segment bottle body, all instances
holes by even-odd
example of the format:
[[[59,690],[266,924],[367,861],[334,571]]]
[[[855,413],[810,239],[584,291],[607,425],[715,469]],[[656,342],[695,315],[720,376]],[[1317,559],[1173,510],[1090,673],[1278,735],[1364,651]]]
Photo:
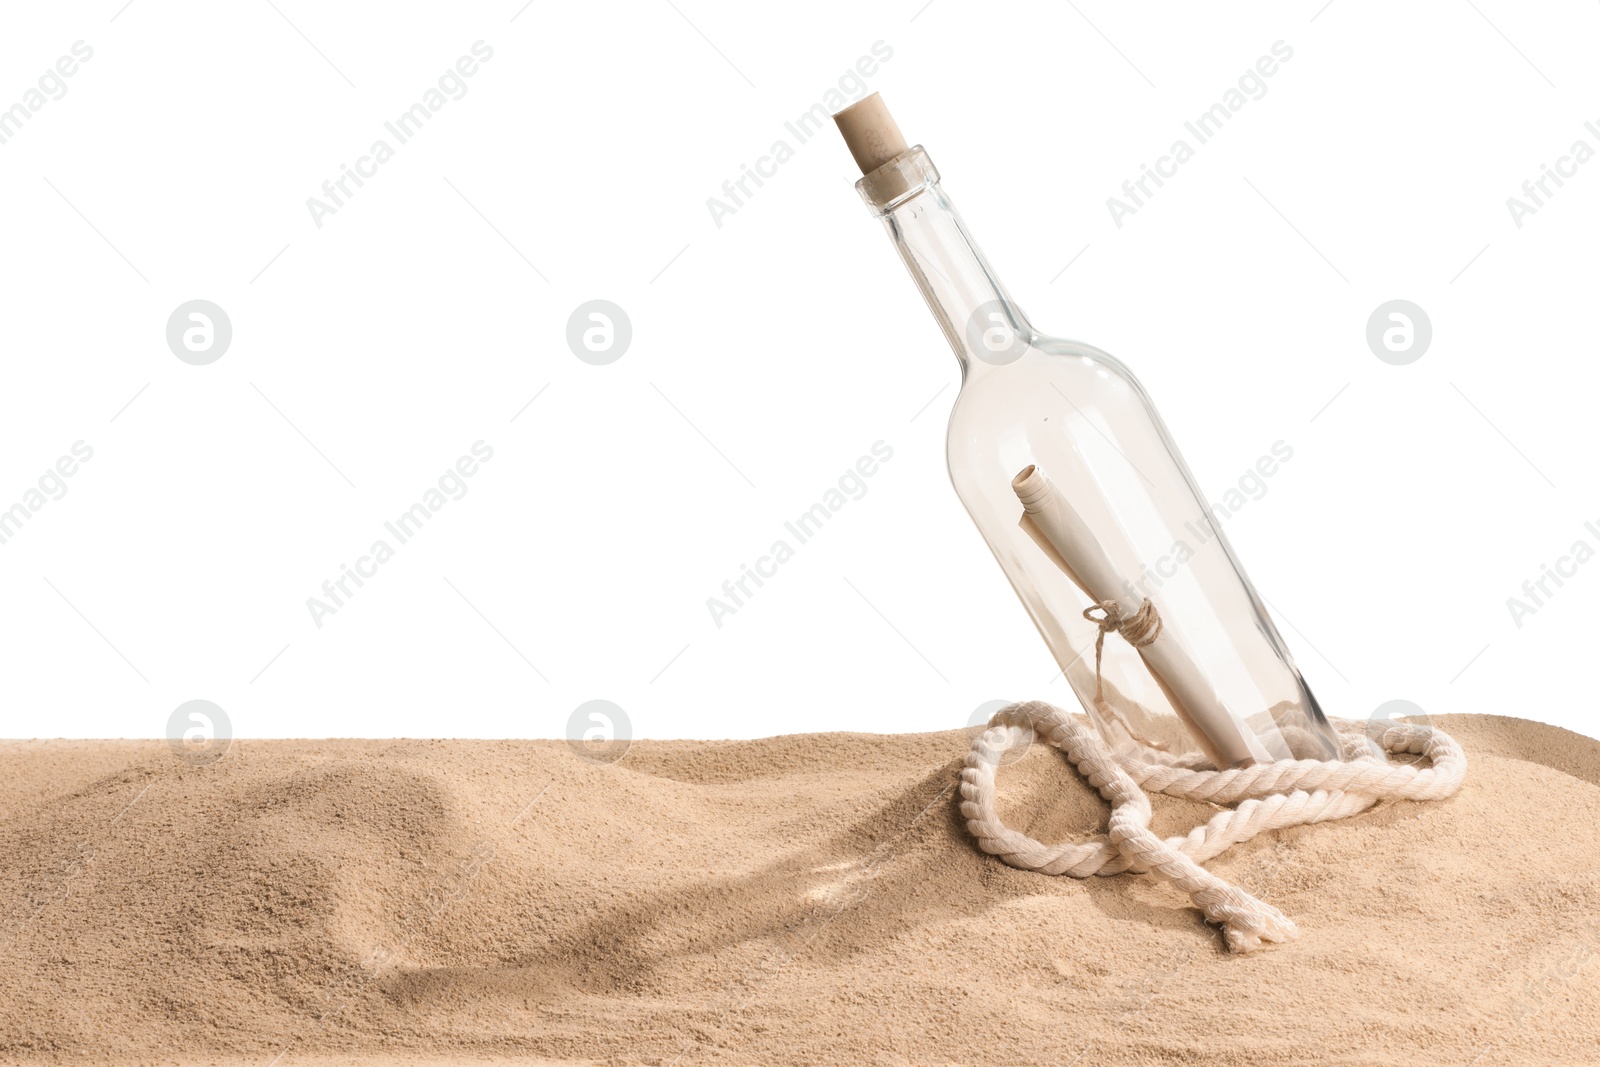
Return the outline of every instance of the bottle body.
[[[1036,332],[994,277],[939,185],[937,172],[919,146],[863,178],[858,188],[885,225],[961,362],[964,379],[949,421],[946,461],[957,493],[1101,735],[1115,746],[1154,761],[1222,767],[1289,758],[1339,759],[1338,742],[1228,543],[1220,516],[1196,484],[1144,389],[1124,365],[1094,347],[1044,336]],[[1103,621],[1137,617],[1146,627],[1108,630]],[[1293,453],[1281,442],[1263,463],[1281,462]]]
[[[1100,733],[1116,745],[1141,745],[1149,758],[1196,759],[1231,767],[1245,759],[1336,758],[1320,712],[1229,546],[1218,515],[1196,486],[1141,385],[1117,360],[1089,346],[1035,336],[1017,359],[996,373],[968,376],[951,412],[946,456],[953,486]],[[1163,641],[1176,641],[1219,701],[1258,745],[1218,752],[1196,736],[1182,697],[1173,696],[1170,680],[1150,670],[1142,651],[1108,634],[1096,656],[1099,625],[1083,614],[1109,595],[1129,614],[1149,599],[1160,609]],[[1117,575],[1117,588],[1088,590],[1022,523],[1023,511],[1012,485],[1018,473],[1031,466],[1048,472],[1057,492],[1069,499]]]

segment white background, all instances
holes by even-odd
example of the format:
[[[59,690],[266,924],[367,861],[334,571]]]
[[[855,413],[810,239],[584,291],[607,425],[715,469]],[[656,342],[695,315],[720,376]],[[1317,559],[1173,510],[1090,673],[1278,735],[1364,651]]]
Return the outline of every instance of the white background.
[[[79,439],[95,456],[0,551],[5,736],[161,736],[174,706],[201,697],[225,707],[237,736],[560,736],[578,703],[604,697],[627,709],[636,737],[722,737],[825,730],[916,731],[956,727],[987,699],[1074,699],[947,483],[942,446],[958,368],[878,226],[855,196],[853,163],[832,129],[800,146],[785,129],[880,40],[894,52],[873,77],[909,137],[926,145],[989,258],[1040,329],[1102,346],[1136,369],[1214,500],[1279,439],[1295,454],[1226,529],[1326,709],[1355,717],[1402,698],[1432,713],[1492,711],[1600,733],[1591,680],[1600,561],[1587,564],[1518,628],[1505,603],[1600,521],[1593,476],[1598,160],[1517,228],[1505,202],[1600,120],[1599,9],[1592,3],[1003,4],[949,0],[773,6],[685,0],[606,4],[328,5],[104,0],[94,4],[8,6],[0,39],[0,107],[13,105],[79,39],[95,54],[0,150],[4,383],[0,398],[0,506],[11,506]],[[705,603],[879,439],[895,450],[869,488],[719,629]],[[305,605],[480,438],[495,457],[321,629]],[[1294,58],[1121,229],[1105,204],[1280,39]],[[494,57],[320,229],[305,206],[480,39]],[[1433,320],[1432,348],[1409,367],[1380,363],[1364,342],[1368,315],[1391,298],[1415,300]],[[609,367],[579,362],[564,342],[568,315],[591,298],[614,300],[632,318],[632,347]],[[196,297],[217,302],[232,318],[232,347],[209,367],[180,363],[164,340],[168,315]],[[782,137],[795,155],[719,228],[705,202]]]

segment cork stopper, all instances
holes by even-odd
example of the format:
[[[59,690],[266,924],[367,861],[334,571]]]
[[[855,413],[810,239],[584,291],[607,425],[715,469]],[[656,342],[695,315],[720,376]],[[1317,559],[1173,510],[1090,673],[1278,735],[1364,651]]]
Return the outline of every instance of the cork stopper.
[[[907,150],[908,145],[878,93],[874,92],[832,116],[840,132],[863,174],[869,174]]]

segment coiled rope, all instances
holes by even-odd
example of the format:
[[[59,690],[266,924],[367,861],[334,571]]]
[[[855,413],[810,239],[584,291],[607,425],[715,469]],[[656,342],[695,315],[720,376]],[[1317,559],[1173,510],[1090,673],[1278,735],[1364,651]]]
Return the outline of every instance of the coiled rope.
[[[1360,813],[1383,799],[1438,800],[1456,793],[1466,773],[1466,756],[1457,742],[1442,730],[1408,723],[1389,723],[1375,739],[1384,751],[1424,756],[1431,767],[1388,763],[1370,752],[1365,723],[1332,718],[1347,760],[1286,760],[1218,771],[1146,762],[1135,755],[1118,757],[1090,725],[1045,702],[1033,701],[1002,708],[974,742],[961,775],[961,811],[981,848],[1015,868],[1075,877],[1148,872],[1184,891],[1210,922],[1220,924],[1229,948],[1243,953],[1299,936],[1297,927],[1276,908],[1203,869],[1201,863],[1266,830],[1333,820]],[[1107,838],[1047,846],[1003,824],[996,811],[996,769],[1006,753],[1039,737],[1059,749],[1112,806]],[[1150,830],[1152,792],[1218,804],[1241,803],[1182,836],[1163,840]]]

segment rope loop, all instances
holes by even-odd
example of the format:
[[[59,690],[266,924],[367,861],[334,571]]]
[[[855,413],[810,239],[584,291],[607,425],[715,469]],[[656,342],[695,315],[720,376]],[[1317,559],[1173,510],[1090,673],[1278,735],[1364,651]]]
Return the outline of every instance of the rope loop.
[[[961,811],[980,848],[1016,868],[1081,878],[1144,871],[1183,890],[1210,921],[1221,925],[1228,947],[1243,953],[1298,937],[1298,929],[1280,910],[1205,870],[1201,863],[1264,831],[1346,818],[1387,799],[1441,800],[1458,792],[1466,772],[1466,756],[1458,743],[1441,729],[1406,723],[1391,723],[1377,740],[1386,752],[1422,755],[1431,766],[1389,763],[1372,757],[1342,761],[1288,760],[1223,770],[1203,770],[1115,755],[1094,728],[1048,703],[1036,701],[1010,705],[993,715],[988,729],[974,740],[961,775]],[[1004,825],[997,813],[996,769],[1008,750],[1031,743],[1038,736],[1059,749],[1112,806],[1107,836],[1079,844],[1046,845]],[[1163,840],[1149,829],[1152,812],[1148,792],[1222,804],[1243,801],[1183,836]],[[1102,618],[1084,614],[1105,632],[1122,631],[1149,608],[1157,633],[1160,621],[1148,599],[1137,614],[1123,618],[1115,602],[1101,602]],[[1366,724],[1360,721],[1330,719],[1348,753],[1359,751],[1366,745]]]

